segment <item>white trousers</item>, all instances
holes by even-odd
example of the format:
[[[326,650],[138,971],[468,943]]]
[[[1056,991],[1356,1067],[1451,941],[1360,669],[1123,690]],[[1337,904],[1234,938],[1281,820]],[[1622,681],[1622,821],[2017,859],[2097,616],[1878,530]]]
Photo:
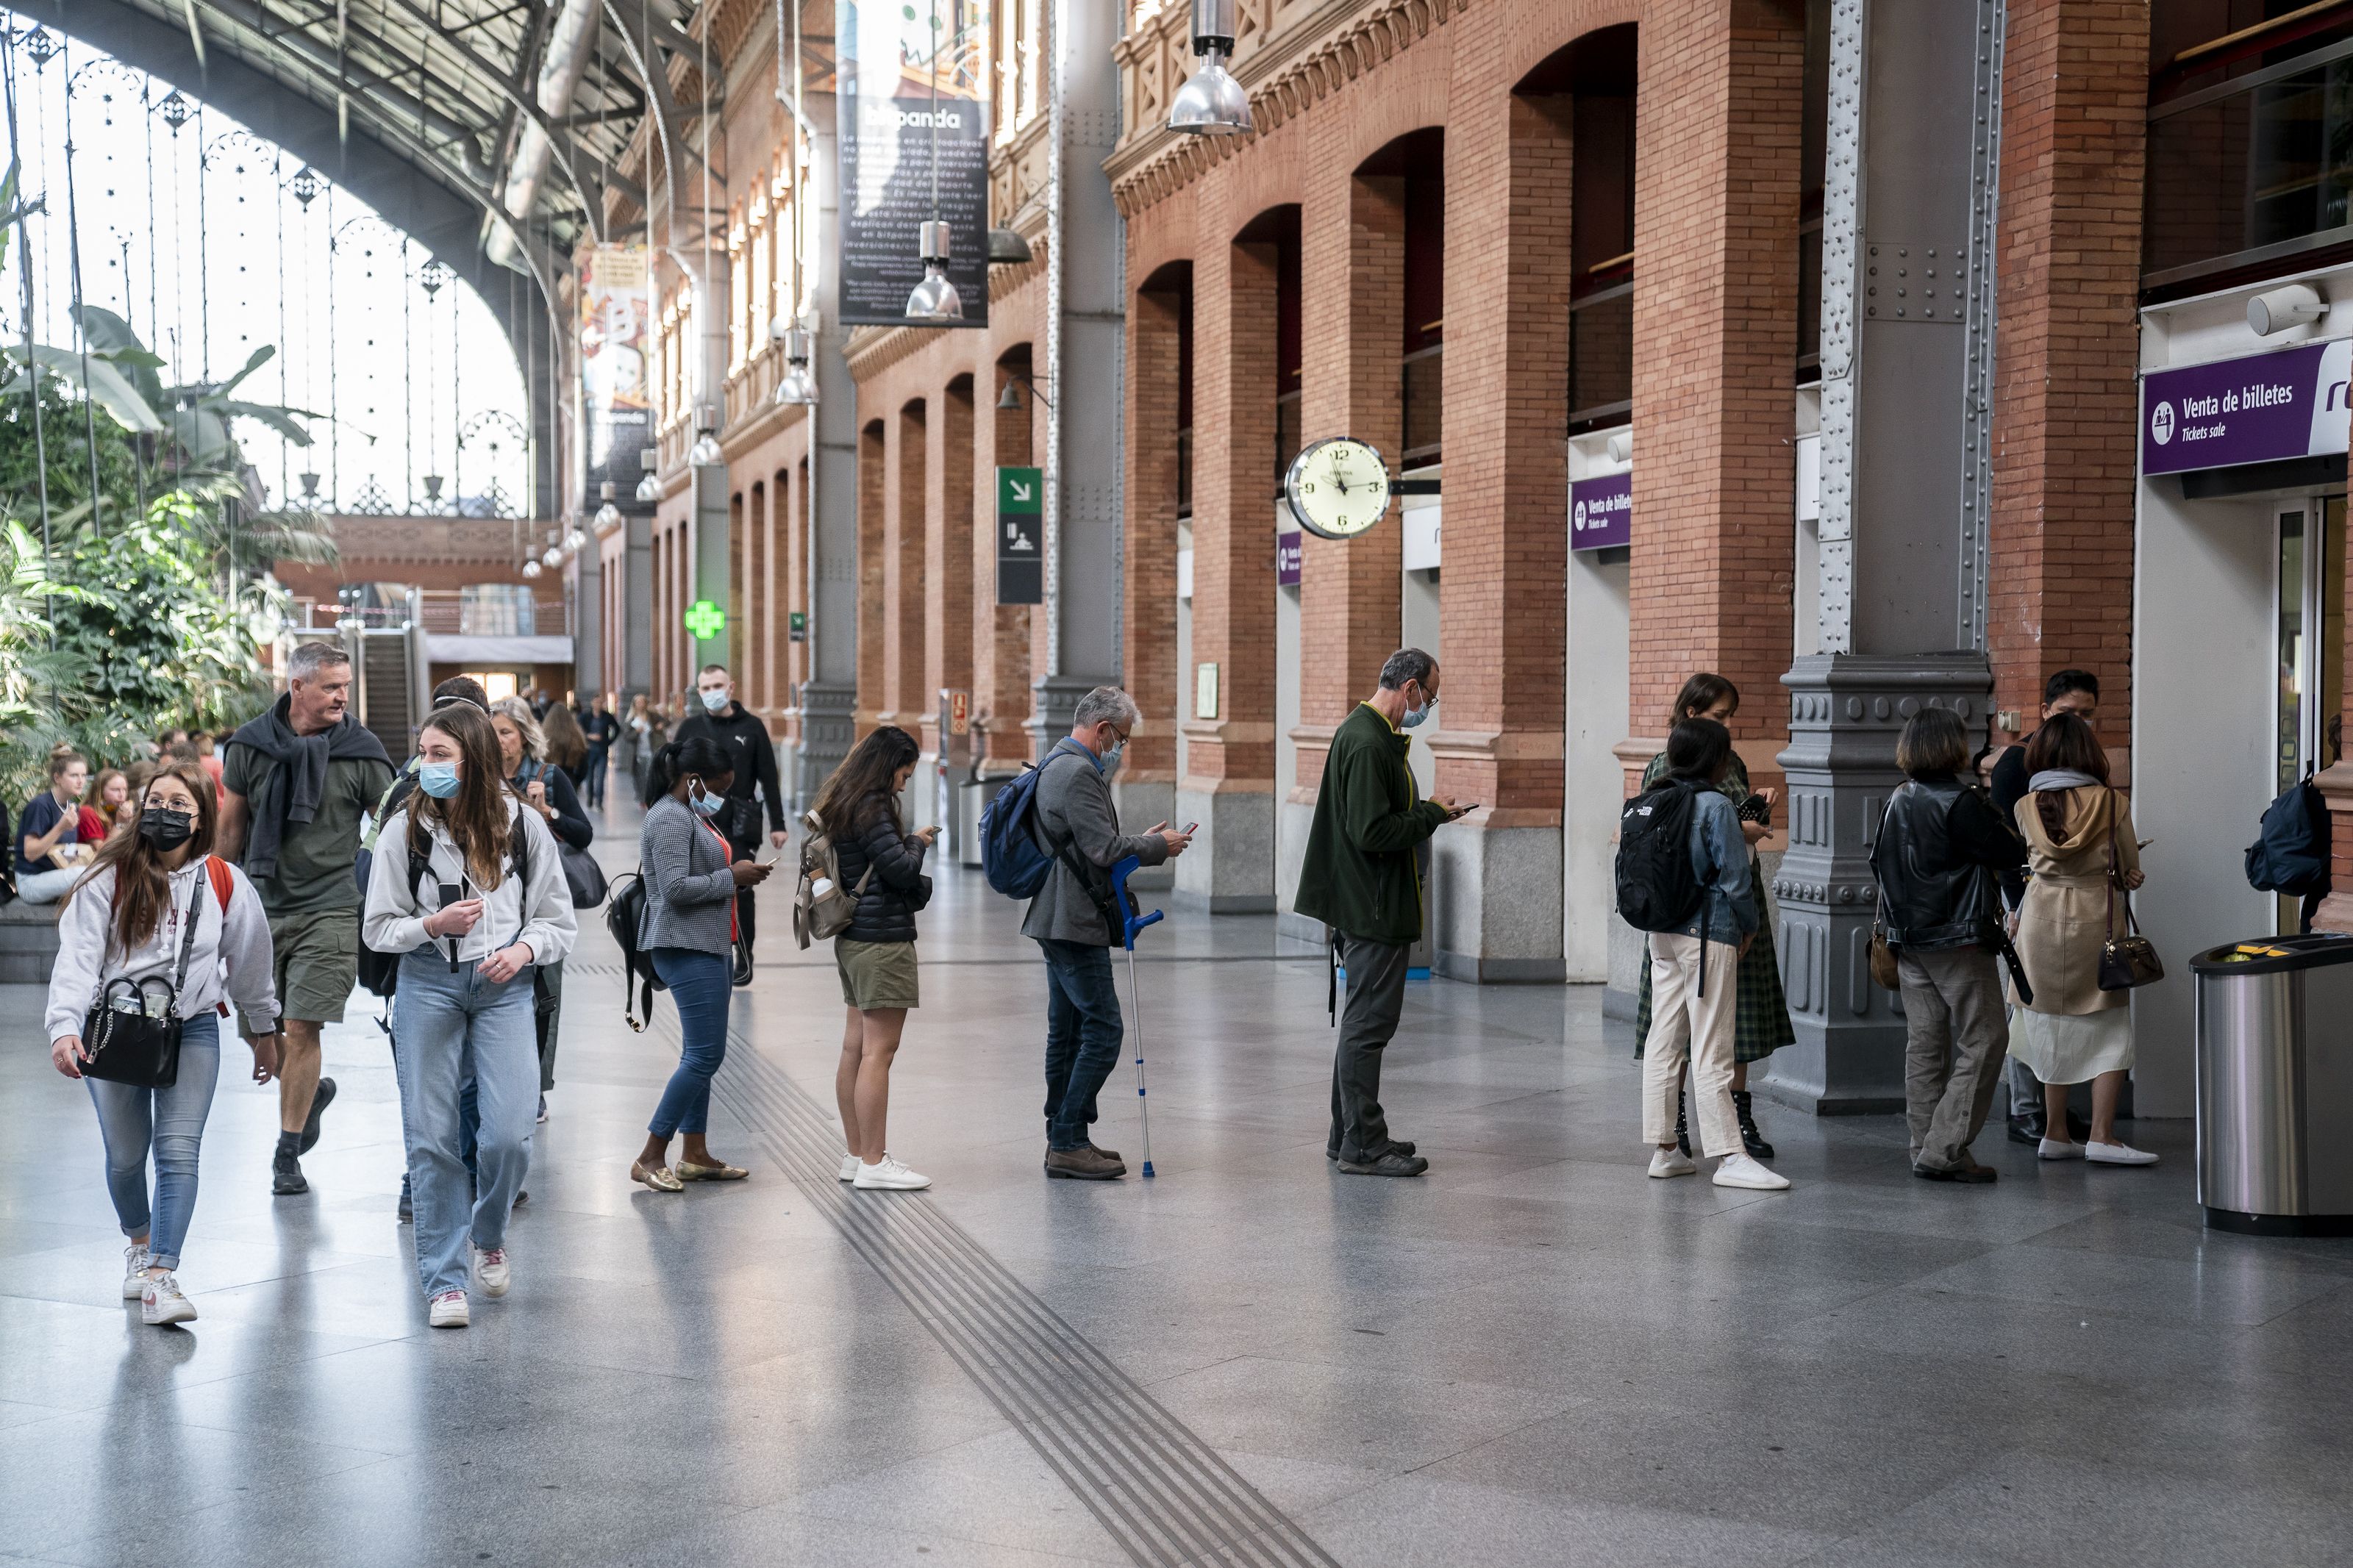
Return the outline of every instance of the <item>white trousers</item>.
[[[1701,1152],[1711,1157],[1740,1152],[1744,1150],[1732,1098],[1738,948],[1734,944],[1685,935],[1651,932],[1648,937],[1653,1007],[1643,1055],[1643,1133],[1647,1142],[1659,1146],[1673,1142],[1678,1093],[1687,1056],[1692,1063],[1692,1101]],[[1706,994],[1699,995],[1704,948]]]

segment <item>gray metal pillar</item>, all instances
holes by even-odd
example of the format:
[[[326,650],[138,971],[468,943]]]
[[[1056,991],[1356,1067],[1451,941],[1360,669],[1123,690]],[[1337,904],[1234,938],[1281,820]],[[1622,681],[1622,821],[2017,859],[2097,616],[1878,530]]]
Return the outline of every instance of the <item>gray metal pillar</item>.
[[[605,635],[599,542],[593,535],[576,556],[574,589],[575,613],[573,637],[575,647],[574,679],[575,689],[584,704],[603,689]]]
[[[1124,233],[1103,166],[1120,130],[1117,67],[1112,52],[1120,37],[1120,7],[1111,0],[1056,0],[1050,37],[1055,55],[1050,78],[1046,338],[1042,350],[1047,392],[1045,481],[1047,667],[1033,682],[1032,714],[1027,722],[1038,757],[1069,731],[1079,699],[1089,689],[1122,679]]]
[[[1833,0],[1823,243],[1821,370],[1820,654],[1801,658],[1783,680],[1792,693],[1792,743],[1779,757],[1788,777],[1789,848],[1776,879],[1782,963],[1798,1044],[1776,1054],[1760,1088],[1823,1114],[1901,1109],[1905,1025],[1894,998],[1870,982],[1866,952],[1877,893],[1868,858],[1887,795],[1901,779],[1893,758],[1903,722],[1923,706],[1947,706],[1981,732],[1991,703],[1984,606],[2000,71],[2007,0]]]
[[[631,513],[624,523],[626,545],[622,560],[623,580],[622,601],[623,626],[617,629],[622,638],[622,700],[625,705],[637,695],[650,693],[652,676],[653,593],[652,572],[652,515]]]
[[[835,94],[807,96],[803,106],[815,131],[811,176],[816,188],[818,265],[812,365],[819,397],[809,416],[813,426],[810,507],[815,516],[804,519],[809,550],[808,676],[798,694],[801,733],[788,789],[796,810],[805,809],[827,777],[847,753],[855,737],[858,580],[856,385],[844,359],[845,332],[839,323],[839,157]]]
[[[689,476],[693,523],[691,578],[693,585],[690,606],[705,599],[733,617],[737,609],[732,599],[729,470],[723,462],[689,466]],[[692,648],[692,665],[689,671],[689,684],[704,663],[730,663],[731,637],[726,628],[707,638],[689,632]]]

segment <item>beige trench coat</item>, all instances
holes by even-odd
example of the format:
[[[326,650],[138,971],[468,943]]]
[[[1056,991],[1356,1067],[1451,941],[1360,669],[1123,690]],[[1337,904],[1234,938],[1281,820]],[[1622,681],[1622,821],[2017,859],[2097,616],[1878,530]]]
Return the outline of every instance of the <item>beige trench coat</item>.
[[[2030,793],[2016,807],[2016,821],[2031,849],[2029,881],[2014,941],[2034,996],[2031,1010],[2048,1015],[2084,1015],[2127,1005],[2129,992],[2103,992],[2097,984],[2099,958],[2107,933],[2112,846],[2125,873],[2139,869],[2137,838],[2124,795],[2105,786],[2085,786],[2060,793],[2065,804],[2064,830],[2055,840],[2043,823],[2037,803],[2049,796]],[[2118,889],[2114,907],[2116,931],[2125,931],[2124,898]]]

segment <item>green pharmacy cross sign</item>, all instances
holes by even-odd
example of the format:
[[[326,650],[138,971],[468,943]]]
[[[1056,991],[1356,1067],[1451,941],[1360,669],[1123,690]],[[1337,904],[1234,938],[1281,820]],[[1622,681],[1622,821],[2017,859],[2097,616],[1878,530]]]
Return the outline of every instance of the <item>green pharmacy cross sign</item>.
[[[726,628],[727,621],[726,613],[711,599],[698,599],[685,611],[682,618],[684,628],[695,640],[707,642],[717,638]]]

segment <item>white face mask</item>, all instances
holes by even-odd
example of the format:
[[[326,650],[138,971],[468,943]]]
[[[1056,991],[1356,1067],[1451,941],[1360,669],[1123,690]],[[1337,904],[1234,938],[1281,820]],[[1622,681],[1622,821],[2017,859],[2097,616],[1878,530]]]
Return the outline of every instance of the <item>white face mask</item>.
[[[723,712],[733,700],[726,688],[702,690],[700,694],[701,700],[707,710],[714,714]]]

